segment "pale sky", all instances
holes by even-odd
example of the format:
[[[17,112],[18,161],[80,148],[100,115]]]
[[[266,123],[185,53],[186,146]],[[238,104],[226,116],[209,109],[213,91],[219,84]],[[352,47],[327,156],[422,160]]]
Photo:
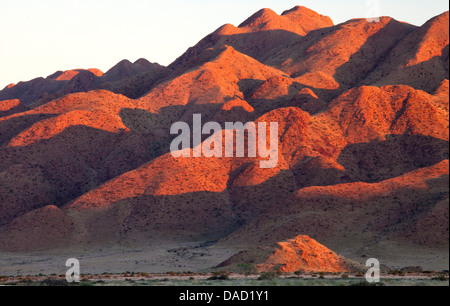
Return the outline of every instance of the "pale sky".
[[[162,1],[144,0],[16,0],[12,1],[0,0],[0,90],[9,84],[27,81],[40,76],[45,77],[59,70],[98,68],[105,72],[122,59],[127,59],[133,62],[140,58],[166,65],[170,63],[205,36],[227,22],[238,25],[255,12],[264,7],[271,8],[279,14],[297,5],[306,6],[322,14],[330,16],[336,24],[355,18],[382,16],[390,16],[398,20],[421,25],[431,18],[449,9],[448,0],[430,0],[426,1],[412,0],[309,0],[302,1],[278,0],[169,0]]]

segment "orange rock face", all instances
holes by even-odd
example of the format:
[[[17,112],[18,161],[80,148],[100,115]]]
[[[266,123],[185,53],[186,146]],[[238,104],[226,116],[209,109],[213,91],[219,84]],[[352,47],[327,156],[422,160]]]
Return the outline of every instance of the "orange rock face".
[[[349,272],[353,270],[348,260],[345,259],[308,236],[299,236],[295,238],[284,242],[279,242],[270,256],[263,263],[255,265],[257,269],[262,272],[277,270],[284,273],[293,273],[299,271],[306,273],[332,272],[336,273],[341,272]]]
[[[56,78],[57,81],[69,81],[73,79],[79,72],[75,70],[70,70],[63,72],[61,75]]]
[[[18,100],[7,100],[5,101],[1,101],[0,104],[0,112],[6,112],[11,110],[14,108],[15,108],[20,105],[20,101]]]
[[[24,111],[25,109],[18,99],[14,99],[16,100],[10,100],[0,101],[0,117],[3,117],[11,115],[15,113],[19,113]]]
[[[95,68],[91,68],[87,70],[92,73],[96,76],[99,77],[103,76],[104,73],[100,70]]]

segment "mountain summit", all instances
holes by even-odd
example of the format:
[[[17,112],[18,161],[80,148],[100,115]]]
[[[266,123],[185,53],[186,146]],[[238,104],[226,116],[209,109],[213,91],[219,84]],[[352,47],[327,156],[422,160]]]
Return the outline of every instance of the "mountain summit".
[[[195,46],[191,48],[182,56],[169,66],[175,71],[179,70],[184,71],[198,64],[195,60],[208,48],[217,48],[226,44],[232,46],[238,51],[251,56],[258,60],[260,60],[272,51],[279,48],[284,45],[294,43],[312,31],[333,26],[332,20],[328,17],[319,14],[304,7],[298,6],[280,15],[270,9],[263,9],[257,12],[237,27],[231,24],[227,24],[221,27],[203,39]]]
[[[259,11],[242,23],[238,28],[241,29],[241,33],[246,32],[268,31],[273,30],[283,30],[292,32],[304,36],[310,31],[326,27],[329,27],[334,25],[331,18],[324,16],[304,7],[297,6],[294,8],[284,12],[281,16],[269,9],[263,9]]]

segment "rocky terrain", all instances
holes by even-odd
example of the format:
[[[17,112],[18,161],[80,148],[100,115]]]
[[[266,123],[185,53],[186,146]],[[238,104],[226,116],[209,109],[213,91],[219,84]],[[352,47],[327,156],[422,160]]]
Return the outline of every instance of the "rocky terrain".
[[[373,256],[392,266],[420,265],[442,270],[448,269],[449,225],[449,13],[445,12],[418,27],[383,16],[379,23],[357,18],[335,26],[330,18],[303,7],[296,7],[279,15],[270,9],[262,9],[237,27],[227,24],[210,34],[167,67],[142,59],[135,62],[122,61],[104,74],[98,69],[61,71],[50,76],[9,86],[0,92],[0,251],[14,254],[73,248],[87,251],[107,247],[139,248],[164,241],[182,245],[197,242],[214,242],[210,248],[232,250],[238,255],[229,260],[254,263],[262,272],[277,267],[286,272],[304,269],[310,272],[340,272]],[[193,114],[201,114],[203,122],[278,122],[278,165],[271,169],[259,168],[261,157],[231,158],[174,158],[170,153],[170,126],[179,120],[192,125]],[[307,268],[299,260],[301,254],[308,254]],[[275,252],[261,255],[257,247]]]

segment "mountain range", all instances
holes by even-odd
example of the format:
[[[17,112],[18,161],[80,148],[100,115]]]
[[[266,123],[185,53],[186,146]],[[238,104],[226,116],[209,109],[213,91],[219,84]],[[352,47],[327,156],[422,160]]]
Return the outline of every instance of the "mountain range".
[[[259,246],[275,250],[263,264],[252,257],[244,259],[264,267],[280,264],[280,257],[292,257],[292,251],[279,251],[284,244],[313,243],[318,252],[331,252],[316,241],[356,263],[367,257],[377,257],[394,266],[405,266],[406,262],[433,268],[448,269],[449,227],[449,13],[445,12],[419,27],[387,17],[378,20],[355,19],[336,25],[328,18],[300,5],[279,15],[270,9],[261,9],[238,26],[224,25],[193,46],[167,67],[141,59],[135,62],[122,61],[104,74],[99,69],[60,71],[50,76],[9,86],[0,92],[0,252],[30,252],[71,247],[88,249],[100,246],[143,246],[162,240],[180,242],[213,241],[216,248],[232,248],[253,255]],[[259,158],[174,158],[170,153],[170,126],[179,120],[191,124],[194,114],[201,114],[205,121],[226,122],[278,122],[279,163],[274,169],[260,169]],[[234,256],[229,262],[234,264],[243,256]]]

